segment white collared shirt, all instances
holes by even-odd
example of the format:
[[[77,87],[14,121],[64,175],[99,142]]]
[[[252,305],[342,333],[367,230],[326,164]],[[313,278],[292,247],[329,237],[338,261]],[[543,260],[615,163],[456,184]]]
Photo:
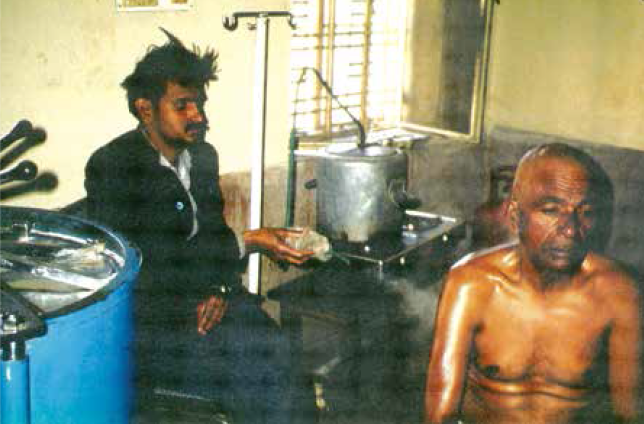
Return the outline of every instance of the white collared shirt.
[[[177,176],[188,196],[191,203],[193,214],[193,226],[191,232],[187,238],[189,240],[196,235],[199,230],[199,224],[197,218],[197,205],[190,191],[191,183],[190,175],[192,164],[192,159],[188,150],[183,150],[177,157],[177,164],[176,168],[159,152],[159,165],[170,168]],[[245,256],[245,245],[242,235],[235,233],[237,240],[241,259]]]
[[[197,234],[199,230],[199,224],[197,218],[197,205],[190,191],[191,183],[190,173],[192,166],[192,159],[190,154],[187,149],[182,150],[177,157],[177,166],[175,167],[163,156],[149,140],[149,138],[145,129],[141,128],[143,135],[150,144],[159,154],[159,164],[172,170],[178,178],[185,190],[191,203],[193,216],[193,226],[191,231],[187,238],[188,241]],[[238,243],[240,258],[244,257],[246,253],[245,246],[242,235],[235,233]]]
[[[196,235],[199,229],[199,224],[197,218],[197,205],[190,191],[191,183],[190,173],[192,165],[192,161],[191,156],[188,150],[183,150],[177,157],[177,164],[176,168],[161,154],[159,154],[159,164],[172,170],[177,176],[185,190],[191,203],[193,214],[193,227],[191,232],[187,238],[189,240]],[[245,256],[245,245],[243,241],[243,237],[235,233],[237,240],[241,259]]]
[[[177,164],[175,168],[160,152],[159,154],[159,163],[160,165],[171,169],[177,176],[188,196],[192,207],[193,223],[192,229],[187,238],[189,240],[196,235],[199,230],[199,226],[197,218],[197,205],[190,191],[191,183],[190,175],[192,164],[191,156],[187,149],[185,149],[178,154],[176,160]]]

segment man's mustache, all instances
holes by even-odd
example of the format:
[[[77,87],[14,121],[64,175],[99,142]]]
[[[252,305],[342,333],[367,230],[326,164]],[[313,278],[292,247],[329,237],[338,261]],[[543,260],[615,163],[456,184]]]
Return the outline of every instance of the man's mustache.
[[[210,125],[201,123],[202,124],[190,124],[186,125],[185,130],[186,132],[195,130],[205,132],[209,130],[209,126]]]

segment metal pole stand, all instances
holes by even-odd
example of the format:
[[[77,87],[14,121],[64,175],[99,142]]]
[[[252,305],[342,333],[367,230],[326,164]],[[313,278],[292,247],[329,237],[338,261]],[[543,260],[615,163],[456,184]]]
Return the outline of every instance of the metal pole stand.
[[[2,359],[0,362],[0,369],[1,373],[0,382],[0,419],[3,424],[30,424],[30,400],[29,377],[29,364],[24,340],[17,340],[6,342],[3,339],[2,346]],[[9,326],[4,324],[12,320],[17,326],[20,319],[13,314],[4,319],[3,327],[7,330]]]
[[[37,311],[21,297],[0,282],[0,296],[2,300],[0,307],[0,424],[27,424],[31,423],[29,359],[26,353],[26,341],[38,337],[46,333],[46,324],[38,315]]]
[[[272,11],[257,11],[253,12],[238,12],[229,17],[224,17],[223,26],[230,31],[234,31],[238,26],[239,18],[253,18],[254,22],[248,26],[250,30],[257,30],[256,42],[255,77],[253,103],[254,126],[251,159],[251,184],[250,207],[250,230],[262,228],[264,165],[264,153],[266,130],[266,104],[268,59],[269,21],[271,17],[287,17],[289,25],[294,28],[293,18],[290,12]],[[257,294],[261,294],[261,258],[259,253],[252,253],[249,258],[249,292]]]

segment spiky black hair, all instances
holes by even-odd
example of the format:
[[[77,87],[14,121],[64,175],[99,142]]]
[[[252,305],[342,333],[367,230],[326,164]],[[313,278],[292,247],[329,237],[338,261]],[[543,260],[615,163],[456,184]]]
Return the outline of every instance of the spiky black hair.
[[[121,84],[126,91],[129,110],[138,120],[138,115],[135,106],[135,101],[140,98],[149,99],[155,106],[159,99],[164,95],[168,82],[174,82],[187,87],[205,88],[210,82],[217,80],[218,64],[218,53],[208,47],[202,55],[199,48],[195,45],[189,50],[178,38],[164,28],[160,28],[168,38],[167,42],[160,46],[153,45],[149,47],[145,56],[136,64],[134,72],[125,78]]]

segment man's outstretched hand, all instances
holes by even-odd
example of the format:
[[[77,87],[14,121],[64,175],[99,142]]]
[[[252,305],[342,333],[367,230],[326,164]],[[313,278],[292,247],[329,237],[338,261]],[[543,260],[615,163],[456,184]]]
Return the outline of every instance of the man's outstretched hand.
[[[315,253],[310,250],[299,250],[295,247],[299,238],[304,237],[305,231],[301,229],[271,228],[262,228],[254,230],[247,230],[243,232],[243,237],[247,253],[253,253],[258,252],[266,255],[277,262],[286,262],[298,265],[302,264],[310,259]]]

